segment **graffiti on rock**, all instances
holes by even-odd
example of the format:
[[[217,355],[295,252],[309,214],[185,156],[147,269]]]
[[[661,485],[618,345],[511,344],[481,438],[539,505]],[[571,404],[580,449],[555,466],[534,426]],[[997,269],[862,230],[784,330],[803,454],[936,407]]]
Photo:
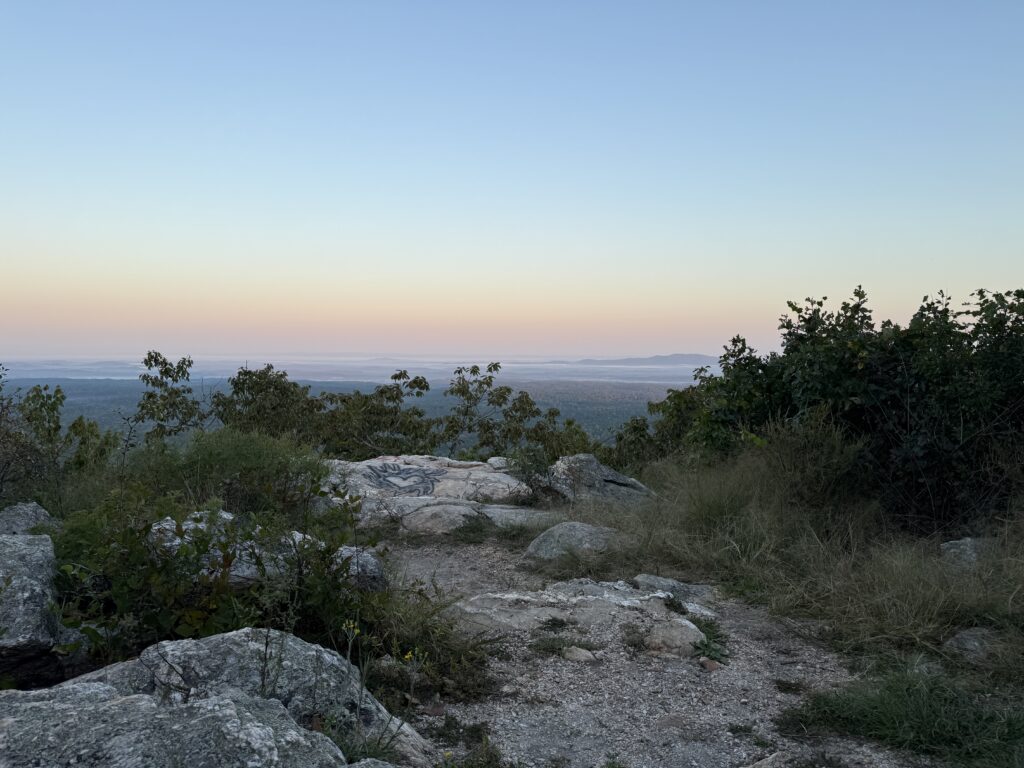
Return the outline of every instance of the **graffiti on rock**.
[[[391,491],[394,495],[409,496],[429,496],[433,494],[438,479],[445,475],[445,470],[411,466],[406,466],[396,463],[386,463],[378,465],[371,465],[367,467],[372,483],[382,490]]]

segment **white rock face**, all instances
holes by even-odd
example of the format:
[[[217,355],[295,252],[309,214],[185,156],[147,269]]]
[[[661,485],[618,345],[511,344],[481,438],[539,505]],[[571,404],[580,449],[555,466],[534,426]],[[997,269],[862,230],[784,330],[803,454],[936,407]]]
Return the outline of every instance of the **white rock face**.
[[[531,500],[532,492],[528,486],[511,475],[483,462],[468,462],[432,456],[387,456],[360,462],[330,461],[331,481],[345,489],[347,495],[361,497],[365,502],[398,497],[430,497],[503,504],[516,504]]]
[[[53,609],[56,597],[53,581],[56,567],[53,546],[49,537],[44,535],[0,535],[0,678],[9,678],[21,685],[37,685],[52,682],[59,674],[57,658],[49,652],[58,639],[59,623]]]
[[[0,535],[27,535],[34,528],[41,525],[52,525],[56,522],[43,507],[34,502],[11,505],[0,511]]]
[[[532,491],[528,486],[506,472],[507,462],[493,459],[488,462],[469,462],[429,456],[388,456],[361,462],[330,461],[331,473],[328,489],[337,489],[343,494],[335,503],[347,498],[361,498],[359,523],[364,526],[397,522],[404,532],[437,535],[448,534],[472,522],[492,523],[500,527],[523,525],[539,527],[559,520],[555,514],[516,505],[532,499]]]

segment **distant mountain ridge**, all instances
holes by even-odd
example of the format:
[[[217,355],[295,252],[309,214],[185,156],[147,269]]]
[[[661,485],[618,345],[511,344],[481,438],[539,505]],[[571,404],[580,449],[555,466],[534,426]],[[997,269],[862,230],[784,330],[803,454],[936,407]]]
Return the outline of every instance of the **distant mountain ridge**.
[[[718,364],[717,356],[693,353],[675,353],[677,354],[659,355],[637,358],[601,359],[584,359],[571,362],[572,364],[583,365],[612,365],[635,366],[710,365]],[[552,361],[563,363],[568,361]]]

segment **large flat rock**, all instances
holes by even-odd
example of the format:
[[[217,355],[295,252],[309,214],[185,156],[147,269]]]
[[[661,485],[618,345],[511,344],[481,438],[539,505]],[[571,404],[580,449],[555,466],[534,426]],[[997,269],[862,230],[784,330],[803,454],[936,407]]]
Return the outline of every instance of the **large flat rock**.
[[[624,582],[595,582],[585,578],[553,584],[542,590],[485,593],[459,601],[450,609],[463,626],[470,630],[501,635],[519,632],[533,632],[544,627],[559,626],[582,632],[640,622],[647,628],[648,648],[652,654],[686,656],[693,652],[693,646],[705,639],[700,630],[684,616],[670,609],[665,602],[672,596],[664,592],[635,589]]]
[[[403,497],[430,497],[502,504],[519,504],[531,499],[532,491],[525,483],[485,462],[459,461],[441,457],[412,455],[408,456],[386,456],[360,462],[330,461],[331,481],[344,489],[347,496],[358,496],[365,501]]]

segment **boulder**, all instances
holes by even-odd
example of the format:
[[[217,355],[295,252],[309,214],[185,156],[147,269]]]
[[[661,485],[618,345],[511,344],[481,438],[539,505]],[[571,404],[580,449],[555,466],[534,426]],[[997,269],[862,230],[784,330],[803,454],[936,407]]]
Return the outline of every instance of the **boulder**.
[[[524,556],[529,559],[543,561],[554,560],[571,552],[580,553],[599,553],[607,550],[619,535],[614,529],[577,522],[562,522],[548,529],[535,538],[528,547]]]
[[[348,497],[358,496],[365,502],[398,497],[430,497],[502,504],[514,504],[528,501],[532,496],[531,489],[515,477],[484,462],[459,461],[442,457],[414,456],[386,456],[361,462],[329,461],[331,486],[341,488]]]
[[[610,503],[635,503],[643,501],[653,496],[652,492],[641,483],[602,464],[591,454],[580,454],[559,459],[548,471],[545,477],[536,481],[539,490],[558,496],[571,503],[587,502]]]
[[[405,722],[394,717],[363,688],[359,670],[337,653],[279,631],[249,628],[195,640],[168,641],[146,648],[136,660],[116,664],[78,678],[57,688],[86,683],[99,683],[113,688],[122,696],[146,695],[162,705],[182,705],[206,699],[226,698],[235,701],[239,695],[252,699],[279,702],[294,721],[305,728],[328,723],[341,734],[360,732],[368,738],[389,742],[402,764],[423,768],[431,766],[431,746]]]
[[[12,681],[19,686],[36,686],[51,683],[60,678],[59,662],[51,650],[57,640],[60,624],[52,608],[57,598],[53,582],[56,566],[51,538],[44,535],[0,535],[0,680]]]
[[[26,535],[38,526],[51,526],[55,524],[54,520],[44,508],[36,503],[32,502],[12,505],[0,510],[0,535]]]
[[[0,691],[0,766],[112,766],[158,768],[193,766],[200,768],[236,768],[240,766],[275,766],[279,768],[339,768],[347,763],[340,749],[325,735],[298,726],[281,701],[232,691],[223,695],[195,696],[176,702],[164,701],[158,693],[127,693],[104,683],[78,681],[39,691]]]
[[[476,505],[445,499],[401,499],[396,501],[395,507],[403,510],[398,516],[402,528],[409,533],[441,535],[451,533],[481,517]]]

